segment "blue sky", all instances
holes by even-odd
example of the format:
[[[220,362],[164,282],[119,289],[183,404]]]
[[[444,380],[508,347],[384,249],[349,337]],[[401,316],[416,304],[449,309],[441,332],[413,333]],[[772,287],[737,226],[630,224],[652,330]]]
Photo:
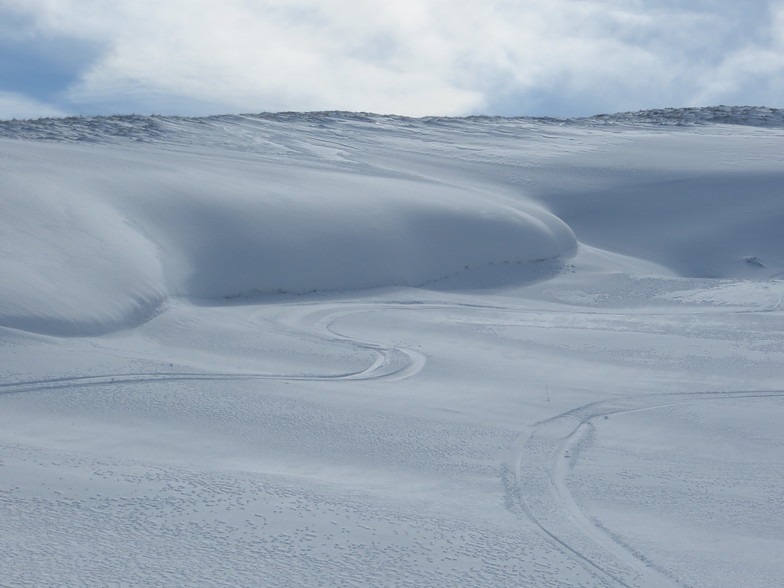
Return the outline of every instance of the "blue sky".
[[[152,113],[189,115],[292,110],[354,110],[417,116],[474,114],[576,116],[659,107],[740,104],[784,107],[784,0],[461,0],[112,0],[0,0],[0,119],[75,114]]]

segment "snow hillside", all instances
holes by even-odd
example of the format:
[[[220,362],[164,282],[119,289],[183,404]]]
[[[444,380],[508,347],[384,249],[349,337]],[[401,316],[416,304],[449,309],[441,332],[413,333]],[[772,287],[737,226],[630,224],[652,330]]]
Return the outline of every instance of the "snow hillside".
[[[0,122],[0,585],[451,586],[772,586],[782,577],[784,457],[784,280],[784,110],[748,107],[713,107],[602,115],[585,119],[413,118],[342,112],[239,115],[199,118],[128,116]]]
[[[300,163],[293,165],[215,150],[165,150],[6,143],[0,175],[5,198],[2,228],[12,253],[0,261],[4,277],[0,323],[24,329],[55,334],[94,334],[131,326],[156,314],[169,296],[216,299],[252,294],[287,293],[400,285],[419,286],[469,268],[495,263],[545,260],[572,255],[576,244],[570,228],[532,201],[518,201],[507,195],[462,188],[434,178],[406,177],[403,173],[379,178],[370,173]]]

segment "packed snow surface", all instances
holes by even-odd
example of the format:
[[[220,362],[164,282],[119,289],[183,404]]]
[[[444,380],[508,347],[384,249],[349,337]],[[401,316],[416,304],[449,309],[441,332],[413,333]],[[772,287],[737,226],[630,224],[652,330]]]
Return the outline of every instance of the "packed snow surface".
[[[0,586],[774,586],[784,577],[784,428],[784,111],[764,108],[714,107],[603,115],[586,119],[410,118],[338,112],[184,118],[130,116],[0,121]]]

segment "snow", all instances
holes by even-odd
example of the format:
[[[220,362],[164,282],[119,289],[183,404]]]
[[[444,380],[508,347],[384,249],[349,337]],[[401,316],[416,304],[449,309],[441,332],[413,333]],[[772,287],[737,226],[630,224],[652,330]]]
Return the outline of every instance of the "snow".
[[[780,419],[784,405],[784,280],[782,111],[763,108],[716,107],[627,113],[582,119],[412,118],[341,112],[187,118],[137,116],[0,122],[0,581],[4,585],[528,586],[771,586],[784,574]]]
[[[567,225],[532,201],[512,201],[506,196],[466,189],[426,178],[389,177],[379,180],[371,174],[288,165],[237,155],[230,158],[216,150],[168,151],[40,144],[3,144],[2,189],[10,196],[1,222],[11,249],[1,263],[5,281],[0,318],[5,325],[51,334],[97,334],[131,326],[154,315],[169,297],[216,298],[253,294],[288,293],[387,286],[418,286],[468,269],[494,263],[540,261],[572,255],[577,243]],[[41,179],[30,185],[26,180],[32,176]]]

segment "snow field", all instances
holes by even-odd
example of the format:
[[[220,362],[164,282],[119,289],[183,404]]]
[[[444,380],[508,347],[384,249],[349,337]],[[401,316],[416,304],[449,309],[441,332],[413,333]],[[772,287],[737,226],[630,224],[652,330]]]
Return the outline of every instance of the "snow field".
[[[780,207],[782,170],[780,113],[764,109],[658,111],[577,121],[486,119],[420,119],[329,113],[196,119],[121,117],[0,123],[0,348],[0,586],[581,586],[771,586],[783,575],[781,495],[784,293]]]

